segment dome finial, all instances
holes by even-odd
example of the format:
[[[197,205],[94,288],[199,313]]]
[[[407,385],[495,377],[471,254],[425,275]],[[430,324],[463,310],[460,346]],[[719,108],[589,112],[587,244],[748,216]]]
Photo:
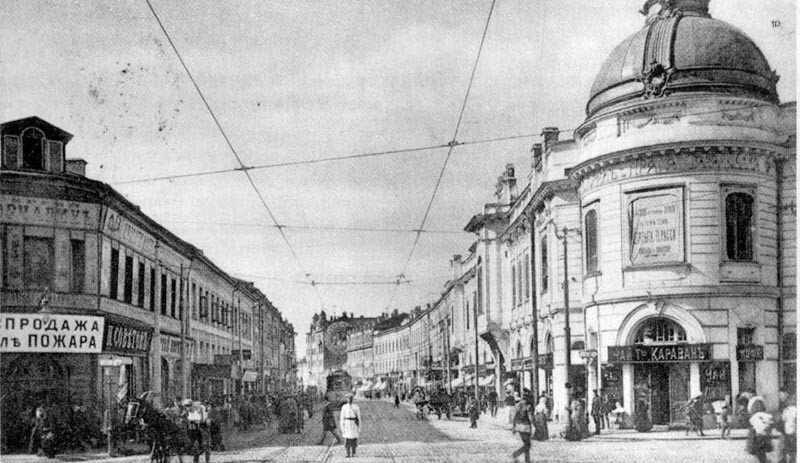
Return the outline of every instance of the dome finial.
[[[708,6],[711,0],[646,0],[642,8],[639,12],[644,16],[648,16],[651,9],[657,4],[661,6],[660,12],[668,12],[673,13],[678,11],[683,12],[693,12],[708,16]]]

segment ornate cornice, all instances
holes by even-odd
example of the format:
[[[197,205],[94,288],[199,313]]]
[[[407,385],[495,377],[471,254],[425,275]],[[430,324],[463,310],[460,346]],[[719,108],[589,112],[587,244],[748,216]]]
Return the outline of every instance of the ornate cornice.
[[[617,152],[588,160],[568,170],[568,175],[583,188],[591,188],[619,180],[670,173],[706,171],[745,171],[766,176],[775,175],[775,159],[785,157],[788,151],[780,146],[762,143],[715,141],[699,143],[674,143],[644,147]]]

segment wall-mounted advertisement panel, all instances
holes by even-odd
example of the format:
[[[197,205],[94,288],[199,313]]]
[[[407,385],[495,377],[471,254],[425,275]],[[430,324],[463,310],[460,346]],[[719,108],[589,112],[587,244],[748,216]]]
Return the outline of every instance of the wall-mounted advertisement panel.
[[[2,313],[0,317],[0,352],[72,353],[100,353],[103,347],[104,317],[90,316],[32,313]]]

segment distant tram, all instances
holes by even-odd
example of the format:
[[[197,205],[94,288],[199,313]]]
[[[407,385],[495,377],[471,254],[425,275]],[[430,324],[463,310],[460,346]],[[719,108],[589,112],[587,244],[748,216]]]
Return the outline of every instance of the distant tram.
[[[353,393],[352,380],[349,374],[343,370],[337,370],[330,373],[327,377],[326,391],[325,395],[337,408],[344,404],[347,400],[347,394]]]

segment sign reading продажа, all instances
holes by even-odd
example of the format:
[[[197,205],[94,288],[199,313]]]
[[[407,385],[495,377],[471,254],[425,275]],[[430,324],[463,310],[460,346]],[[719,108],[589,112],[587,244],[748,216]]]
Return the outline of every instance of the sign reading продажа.
[[[0,352],[30,352],[53,353],[100,353],[103,347],[104,317],[92,316],[29,313],[2,313],[0,317]]]
[[[674,344],[672,345],[658,345],[608,346],[608,363],[651,363],[689,362],[712,361],[712,344]]]

